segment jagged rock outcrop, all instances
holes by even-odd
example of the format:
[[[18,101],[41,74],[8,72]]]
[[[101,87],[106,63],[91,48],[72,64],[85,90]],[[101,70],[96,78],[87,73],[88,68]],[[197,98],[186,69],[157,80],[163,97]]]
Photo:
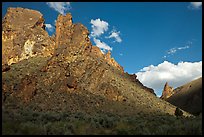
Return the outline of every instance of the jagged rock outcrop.
[[[175,107],[170,105],[166,102],[157,98],[153,90],[145,86],[137,79],[135,74],[131,75],[124,72],[123,68],[112,58],[110,52],[104,55],[98,47],[92,45],[88,36],[89,32],[86,27],[79,23],[73,23],[71,14],[59,15],[56,22],[56,33],[55,37],[49,37],[43,26],[44,22],[41,15],[38,11],[33,14],[33,10],[18,8],[10,8],[4,19],[3,38],[7,33],[8,37],[12,37],[12,40],[8,39],[4,39],[3,46],[3,51],[7,48],[16,48],[16,44],[11,41],[19,41],[19,48],[12,50],[15,51],[19,50],[19,55],[3,52],[4,67],[2,75],[2,87],[3,103],[6,103],[11,98],[17,97],[17,98],[26,102],[34,102],[35,106],[35,110],[41,111],[44,110],[54,111],[58,110],[77,111],[103,111],[112,112],[120,114],[133,114],[142,110],[145,113],[167,113],[174,115]],[[7,26],[9,26],[8,22],[10,16],[15,16],[14,12],[22,10],[21,14],[17,14],[18,19],[24,19],[26,23],[19,23],[20,30],[14,30],[10,34]],[[12,64],[10,60],[10,57],[19,59],[15,60],[16,64]],[[37,34],[43,36],[42,40],[37,40]],[[34,54],[34,48],[40,48],[39,51]],[[21,35],[13,35],[18,32],[23,34]],[[31,18],[35,18],[30,21],[26,21]],[[27,59],[23,58],[26,53]],[[123,108],[128,109],[127,113]],[[116,106],[120,103],[120,107]],[[83,99],[78,97],[83,96]],[[29,50],[26,49],[27,46]]]
[[[98,58],[104,58],[104,54],[100,51],[100,48],[96,46],[92,46],[91,53],[92,54],[94,55],[92,56],[96,56]]]
[[[124,72],[123,66],[122,68],[112,57],[111,59],[111,53],[112,52],[108,51],[105,56],[105,60],[107,60],[108,64],[111,64],[109,65],[113,66],[122,72]]]
[[[163,93],[162,91],[162,96],[160,98],[165,100],[166,99],[173,95],[174,94],[173,89],[173,87],[169,86],[168,82],[166,82],[164,86]]]
[[[39,55],[48,56],[52,56],[55,45],[55,42],[48,34],[45,30],[45,26],[43,16],[40,12],[33,10],[21,8],[8,8],[8,10],[2,22],[2,65],[7,64],[9,65],[13,63],[16,63],[22,60]]]
[[[66,90],[74,87],[75,91],[81,91],[81,89],[85,89],[96,94],[107,96],[105,92],[111,89],[107,86],[106,91],[102,91],[100,87],[105,84],[109,82],[110,79],[107,79],[106,73],[110,68],[114,68],[121,76],[124,72],[123,68],[112,58],[110,51],[105,55],[103,55],[99,48],[92,45],[88,37],[89,33],[86,27],[81,24],[72,24],[72,18],[70,12],[64,16],[59,14],[56,24],[56,48],[53,55],[48,62],[42,69],[42,71],[53,72],[53,68],[61,69],[60,80],[64,81],[59,89]],[[115,90],[110,90],[116,93],[115,97],[111,96],[113,100],[117,97],[121,95]]]

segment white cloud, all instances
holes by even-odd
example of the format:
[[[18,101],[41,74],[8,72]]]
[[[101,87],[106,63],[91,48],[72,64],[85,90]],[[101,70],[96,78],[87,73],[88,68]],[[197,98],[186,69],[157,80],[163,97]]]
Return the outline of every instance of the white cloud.
[[[136,73],[138,79],[146,86],[154,89],[157,96],[161,96],[163,88],[165,83],[168,82],[170,86],[172,86],[175,88],[184,84],[185,84],[202,76],[202,61],[198,62],[180,62],[177,64],[176,65],[171,63],[172,62],[165,61],[164,62],[156,66],[151,65],[140,70],[140,72]]]
[[[65,15],[66,13],[65,12],[71,9],[71,7],[70,2],[47,2],[46,4],[50,7],[52,8],[61,14]]]
[[[98,37],[106,31],[108,30],[108,26],[109,26],[108,22],[98,19],[93,20],[92,18],[90,23],[93,25],[91,26],[92,28],[91,36],[96,37]]]
[[[51,32],[55,31],[54,30],[54,27],[50,24],[45,24],[46,28]]]
[[[92,28],[91,33],[88,37],[93,40],[96,45],[96,46],[100,48],[103,54],[105,54],[108,50],[112,50],[112,47],[111,47],[104,42],[100,41],[99,38],[103,37],[103,38],[105,37],[101,34],[103,34],[108,31],[109,27],[109,23],[105,21],[100,19],[101,18],[96,19],[91,19],[90,24],[92,24],[91,27]],[[110,33],[110,36],[104,38],[113,38],[116,40],[113,42],[120,42],[118,43],[122,42],[122,40],[119,35],[120,33],[120,31],[116,31],[114,28]]]
[[[112,48],[105,43],[100,41],[99,39],[94,38],[93,40],[97,47],[98,47],[104,52],[106,50],[112,50]]]
[[[167,51],[167,54],[171,54],[171,55],[175,54],[178,50],[184,50],[190,48],[189,44],[190,45],[193,43],[191,42],[187,42],[186,44],[188,45],[181,47],[176,47],[172,48]],[[165,57],[167,57],[166,55]]]
[[[176,53],[177,49],[175,48],[171,48],[171,49],[167,51],[167,54],[172,54]]]
[[[193,9],[200,9],[198,8],[202,7],[202,2],[190,2],[190,6],[189,4],[188,8]]]
[[[115,38],[116,42],[120,42],[118,43],[122,42],[122,40],[120,36],[119,37],[120,31],[112,30],[111,35],[105,38]]]
[[[189,46],[185,46],[183,47],[179,47],[176,49],[180,50],[183,50],[191,47]]]

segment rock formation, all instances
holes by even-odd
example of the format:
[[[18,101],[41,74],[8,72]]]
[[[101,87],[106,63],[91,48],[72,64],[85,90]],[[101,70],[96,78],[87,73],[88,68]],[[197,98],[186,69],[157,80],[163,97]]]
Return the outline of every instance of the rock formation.
[[[111,59],[111,53],[112,52],[108,51],[105,56],[105,60],[107,60],[107,63],[111,65],[112,66],[113,66],[118,69],[122,72],[124,72],[123,66],[122,68],[112,57]]]
[[[21,8],[8,8],[8,10],[2,22],[2,65],[16,63],[22,60],[32,57],[40,55],[45,56],[52,56],[55,45],[55,42],[48,34],[45,30],[43,15],[39,12],[38,11]]]
[[[173,87],[169,86],[168,82],[166,82],[163,90],[162,95],[160,98],[165,100],[166,99],[170,97],[170,96],[174,94],[173,89]]]
[[[89,32],[86,27],[79,23],[73,23],[71,14],[59,15],[56,22],[56,33],[54,37],[49,37],[48,33],[45,30],[44,20],[42,14],[37,11],[20,8],[9,8],[8,11],[3,20],[2,41],[2,73],[2,88],[3,104],[5,104],[12,100],[16,99],[29,104],[28,102],[34,102],[35,109],[39,111],[45,110],[60,111],[61,109],[74,112],[77,111],[100,111],[114,112],[122,115],[138,113],[141,109],[145,113],[168,113],[174,116],[175,107],[157,98],[153,90],[145,86],[137,79],[135,74],[132,75],[124,72],[123,68],[111,57],[110,51],[104,55],[98,47],[92,45],[88,36]],[[158,105],[163,103],[163,107],[157,107]],[[128,108],[128,112],[123,110]],[[116,106],[120,103],[120,107]]]
[[[153,90],[145,86],[138,80],[136,75],[125,73],[122,67],[111,57],[111,53],[103,54],[99,48],[92,45],[88,36],[89,32],[87,28],[79,23],[73,23],[71,14],[59,15],[56,22],[56,34],[50,37],[45,30],[44,19],[40,12],[32,10],[20,8],[9,8],[3,20],[2,27],[2,118],[2,130],[3,134],[72,134],[119,134],[123,133],[138,134],[158,134],[161,127],[165,127],[174,123],[176,107],[165,101],[156,97]],[[182,120],[191,114],[181,110],[183,114]],[[175,127],[166,127],[174,133]],[[198,130],[197,125],[192,131]],[[180,134],[180,126],[177,132]],[[144,131],[139,130],[145,127]],[[154,125],[160,125],[159,127]]]

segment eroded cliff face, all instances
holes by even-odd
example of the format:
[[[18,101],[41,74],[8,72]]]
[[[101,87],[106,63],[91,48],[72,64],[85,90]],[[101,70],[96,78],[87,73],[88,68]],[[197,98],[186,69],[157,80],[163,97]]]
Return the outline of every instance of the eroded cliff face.
[[[107,71],[111,68],[121,74],[125,73],[124,72],[121,66],[114,61],[110,56],[110,51],[105,55],[103,55],[98,47],[93,47],[88,37],[89,33],[86,27],[81,24],[72,24],[72,17],[69,13],[64,16],[59,14],[56,24],[56,48],[52,57],[48,60],[46,65],[42,67],[41,72],[50,72],[54,75],[60,79],[54,84],[61,85],[58,90],[76,92],[80,92],[84,90],[87,90],[96,94],[104,95],[110,93],[105,93],[100,91],[101,89],[101,85],[108,84],[104,90],[108,90],[109,86],[108,82],[111,80],[107,79],[107,75],[105,71]],[[113,89],[113,92],[116,92],[113,98],[117,98],[118,91]],[[50,80],[49,84],[52,84],[53,80]]]
[[[16,63],[22,60],[32,57],[40,55],[45,56],[51,56],[53,53],[55,45],[55,40],[49,36],[45,29],[44,21],[43,16],[40,12],[33,10],[26,9],[22,8],[8,8],[8,10],[2,22],[2,65],[7,65],[5,64],[11,65],[12,63]]]
[[[71,14],[59,15],[56,22],[56,36],[50,38],[44,27],[44,20],[41,13],[32,10],[19,8],[9,8],[2,25],[3,27],[3,37],[2,35],[3,45],[2,71],[3,73],[2,80],[3,102],[8,102],[10,97],[16,97],[24,102],[35,102],[36,108],[34,109],[43,110],[48,110],[63,109],[62,105],[68,110],[74,111],[81,110],[88,110],[93,111],[97,108],[100,108],[100,111],[113,111],[119,113],[136,113],[142,110],[143,112],[152,113],[168,113],[174,115],[175,107],[161,100],[156,97],[153,90],[144,86],[140,81],[136,79],[136,75],[132,75],[125,73],[122,67],[111,57],[111,53],[103,54],[99,48],[92,45],[88,36],[89,32],[86,27],[79,23],[73,23]],[[120,102],[122,107],[117,107],[109,109],[114,102]],[[123,111],[125,108],[129,110],[128,112]],[[79,98],[78,96],[83,96],[83,98]],[[17,21],[19,21],[15,27]]]

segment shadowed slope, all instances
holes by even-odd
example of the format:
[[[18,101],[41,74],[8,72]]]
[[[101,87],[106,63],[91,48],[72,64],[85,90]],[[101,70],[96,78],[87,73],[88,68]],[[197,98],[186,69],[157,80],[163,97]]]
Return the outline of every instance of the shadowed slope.
[[[166,99],[166,101],[170,102],[172,104],[181,108],[182,109],[195,115],[202,113],[202,77],[201,77],[182,86],[175,89],[174,90],[175,93],[173,95]]]

